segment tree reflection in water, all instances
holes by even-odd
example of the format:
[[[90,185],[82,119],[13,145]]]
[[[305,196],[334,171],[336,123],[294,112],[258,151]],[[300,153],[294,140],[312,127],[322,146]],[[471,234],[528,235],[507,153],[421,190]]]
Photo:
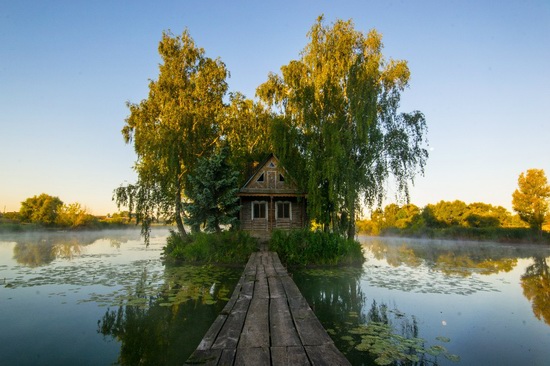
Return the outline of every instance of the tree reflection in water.
[[[539,254],[541,248],[522,245],[516,246],[509,246],[498,244],[494,246],[480,246],[474,244],[455,246],[449,248],[441,247],[433,248],[425,245],[411,247],[405,244],[398,246],[386,244],[379,240],[373,240],[364,247],[377,259],[384,259],[393,267],[403,266],[412,267],[417,267],[422,263],[449,276],[456,275],[463,277],[468,277],[474,274],[487,275],[511,271],[518,265],[518,258],[527,258],[531,257],[534,263],[526,268],[525,274],[520,278],[524,296],[532,303],[532,311],[537,318],[550,326],[550,272],[546,257]]]
[[[149,277],[145,271],[133,292],[128,296],[126,303],[115,310],[108,309],[102,319],[98,321],[98,333],[116,340],[122,345],[117,362],[121,365],[181,365],[191,354],[225,305],[228,294],[235,285],[240,270],[236,270],[235,275],[227,275],[227,271],[216,271],[213,267],[209,276],[188,276],[180,281],[174,281],[174,276],[170,272],[178,269],[167,267],[166,282],[159,294],[152,295],[148,289]],[[198,273],[205,268],[197,267]],[[133,305],[137,303],[141,306]]]
[[[20,264],[24,266],[34,268],[48,265],[58,258],[70,260],[81,255],[83,247],[92,244],[98,240],[103,239],[108,235],[112,247],[119,247],[121,243],[127,242],[132,239],[139,239],[139,232],[126,230],[126,231],[98,231],[67,233],[65,232],[49,232],[29,233],[22,235],[14,236],[13,240],[10,236],[2,236],[2,240],[12,241],[16,243],[13,250],[13,258]]]
[[[385,303],[378,304],[374,299],[368,307],[367,299],[360,285],[360,281],[363,271],[357,268],[340,268],[332,270],[322,269],[298,271],[294,274],[294,278],[304,296],[339,348],[353,365],[437,365],[437,356],[443,356],[452,361],[459,360],[458,356],[448,353],[445,347],[440,344],[426,347],[422,338],[416,318],[399,311],[396,306],[389,308]],[[434,341],[447,342],[450,340],[440,337]]]
[[[525,274],[520,278],[524,296],[531,302],[534,315],[540,320],[543,320],[546,324],[550,325],[550,272],[546,257],[536,256],[533,259],[534,263],[526,268]]]

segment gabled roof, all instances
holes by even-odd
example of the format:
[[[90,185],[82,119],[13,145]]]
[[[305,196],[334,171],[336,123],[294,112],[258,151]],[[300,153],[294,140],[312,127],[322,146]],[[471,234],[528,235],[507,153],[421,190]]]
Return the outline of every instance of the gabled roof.
[[[254,171],[245,184],[240,188],[243,189],[247,186],[248,186],[251,181],[267,164],[271,158],[275,158],[279,163],[279,159],[272,153],[271,153],[266,157],[268,158],[264,159],[262,163],[258,164],[258,165]]]
[[[239,191],[239,196],[256,195],[276,195],[299,196],[305,195],[298,188],[294,181],[290,176],[287,171],[280,163],[279,160],[272,152],[258,167]]]

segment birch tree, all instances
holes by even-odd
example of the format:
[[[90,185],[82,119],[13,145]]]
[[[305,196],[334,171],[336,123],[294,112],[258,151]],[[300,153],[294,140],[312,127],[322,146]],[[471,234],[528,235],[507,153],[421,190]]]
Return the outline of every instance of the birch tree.
[[[309,41],[299,57],[281,68],[281,74],[270,74],[267,81],[257,89],[257,95],[272,112],[279,115],[278,134],[285,137],[277,142],[276,153],[295,177],[302,177],[300,184],[308,193],[308,209],[310,217],[327,230],[345,233],[351,238],[355,233],[355,221],[362,203],[371,206],[376,202],[380,203],[386,192],[385,188],[389,178],[393,177],[399,190],[408,200],[408,185],[418,172],[422,173],[428,156],[425,148],[427,127],[422,112],[399,113],[400,96],[408,85],[410,72],[406,61],[386,59],[382,53],[382,36],[374,30],[365,34],[354,29],[352,21],[339,20],[330,26],[326,25],[321,15],[308,33]]]
[[[162,61],[159,67],[159,79],[150,81],[148,98],[138,103],[128,103],[129,114],[122,132],[126,143],[133,144],[137,157],[134,168],[139,176],[136,183],[117,188],[114,193],[114,198],[119,206],[128,206],[131,211],[135,211],[137,219],[142,225],[142,231],[147,242],[150,222],[159,216],[176,222],[179,233],[184,238],[187,234],[183,222],[184,214],[182,202],[188,174],[192,171],[200,157],[209,155],[214,149],[219,140],[224,107],[223,98],[227,91],[226,79],[228,75],[225,65],[219,60],[206,57],[203,49],[196,46],[188,31],[184,31],[181,36],[175,36],[168,32],[164,32],[158,48]]]

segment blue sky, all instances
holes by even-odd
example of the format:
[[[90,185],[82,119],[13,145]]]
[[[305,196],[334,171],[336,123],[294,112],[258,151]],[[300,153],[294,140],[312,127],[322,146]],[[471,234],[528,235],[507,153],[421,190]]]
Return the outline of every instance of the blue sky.
[[[308,41],[306,35],[317,17],[323,13],[329,23],[337,19],[353,19],[356,29],[366,32],[374,27],[383,34],[384,54],[389,58],[408,60],[412,75],[409,89],[403,94],[402,111],[421,110],[427,118],[430,155],[424,176],[418,176],[411,191],[411,202],[421,206],[441,200],[459,199],[468,203],[480,201],[511,208],[511,196],[520,173],[530,168],[544,169],[550,176],[550,70],[550,2],[546,0],[528,1],[312,1],[29,1],[0,1],[0,197],[0,211],[19,210],[21,200],[44,192],[59,197],[66,203],[79,202],[95,214],[114,213],[117,208],[111,200],[113,188],[136,179],[132,168],[135,158],[132,145],[125,145],[120,131],[128,114],[125,101],[138,102],[148,96],[148,79],[157,79],[159,58],[157,47],[164,29],[179,35],[186,27],[209,57],[222,59],[230,71],[229,88],[254,98],[255,88],[266,80],[267,74],[296,59]],[[394,189],[388,184],[388,203],[394,200]]]

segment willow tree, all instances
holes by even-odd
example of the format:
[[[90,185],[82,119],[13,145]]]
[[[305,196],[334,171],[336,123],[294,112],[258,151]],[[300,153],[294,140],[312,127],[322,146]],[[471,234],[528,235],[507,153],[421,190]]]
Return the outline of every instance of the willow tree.
[[[294,176],[303,177],[300,183],[308,192],[308,208],[310,217],[326,229],[354,235],[356,216],[362,203],[372,206],[376,202],[380,203],[386,192],[386,182],[393,175],[399,191],[408,199],[408,184],[418,172],[422,172],[428,155],[425,145],[426,123],[422,112],[398,113],[401,94],[408,85],[410,74],[406,61],[387,59],[382,55],[382,36],[374,30],[366,34],[355,30],[352,21],[338,20],[329,27],[320,16],[308,34],[309,42],[299,58],[282,67],[280,75],[270,74],[267,81],[257,89],[257,95],[273,112],[280,114],[279,135],[286,137],[275,151]]]
[[[162,61],[159,67],[159,75],[157,80],[150,81],[148,98],[137,104],[127,103],[130,112],[122,132],[126,143],[133,143],[137,158],[134,168],[138,174],[137,183],[119,187],[114,193],[114,198],[119,206],[129,206],[130,211],[135,211],[137,219],[142,225],[142,232],[148,240],[149,223],[159,216],[176,222],[181,237],[187,236],[183,223],[184,212],[182,202],[188,174],[192,172],[199,158],[212,152],[219,140],[224,107],[223,98],[227,91],[226,79],[228,75],[225,65],[219,60],[206,57],[203,49],[196,46],[188,31],[184,31],[180,37],[164,32],[158,48]]]

